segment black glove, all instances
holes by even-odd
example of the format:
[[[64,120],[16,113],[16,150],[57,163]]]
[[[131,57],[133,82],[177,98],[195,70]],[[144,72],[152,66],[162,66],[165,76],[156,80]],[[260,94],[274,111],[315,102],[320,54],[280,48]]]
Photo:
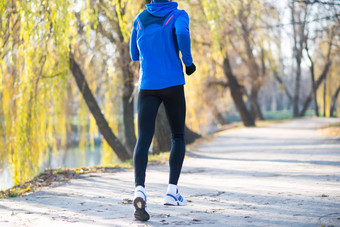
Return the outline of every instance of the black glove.
[[[194,63],[193,62],[191,66],[187,66],[186,69],[186,74],[189,76],[195,72],[196,71],[196,67]]]

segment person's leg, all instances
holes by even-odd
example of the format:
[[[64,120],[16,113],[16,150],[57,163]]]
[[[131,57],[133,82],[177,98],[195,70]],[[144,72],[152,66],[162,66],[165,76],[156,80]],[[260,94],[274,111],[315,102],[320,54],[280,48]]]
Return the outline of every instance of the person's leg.
[[[181,171],[184,159],[185,153],[185,139],[184,134],[185,122],[186,108],[184,92],[184,88],[181,84],[181,86],[177,86],[168,88],[163,91],[161,97],[163,101],[170,126],[172,133],[172,141],[169,162],[170,170],[169,179],[169,183],[167,191],[164,202],[164,205],[173,205],[177,206],[180,205],[182,206],[187,204],[187,201],[182,197],[178,191],[177,186],[178,181]]]
[[[144,182],[145,184],[145,173],[147,165],[148,159],[148,153],[151,142],[154,134],[155,126],[155,121],[157,114],[158,108],[161,103],[161,99],[159,97],[152,95],[153,91],[144,90],[140,90],[138,98],[138,137],[134,152],[134,160],[135,182],[135,186],[141,186],[145,187]]]
[[[185,153],[185,139],[184,130],[185,126],[186,106],[184,92],[184,88],[182,84],[181,86],[177,86],[168,88],[162,93],[162,98],[165,108],[167,116],[170,126],[172,134],[171,142],[172,140],[169,162],[170,169],[169,180],[169,184],[177,185],[184,159]]]
[[[147,197],[145,191],[145,175],[148,159],[148,153],[151,142],[153,137],[155,126],[155,121],[159,105],[160,105],[161,101],[159,97],[155,96],[153,91],[141,90],[138,97],[138,137],[134,152],[134,159],[135,181],[135,193],[133,203],[135,210],[134,215],[137,220],[145,221],[149,220],[150,216],[147,210]]]

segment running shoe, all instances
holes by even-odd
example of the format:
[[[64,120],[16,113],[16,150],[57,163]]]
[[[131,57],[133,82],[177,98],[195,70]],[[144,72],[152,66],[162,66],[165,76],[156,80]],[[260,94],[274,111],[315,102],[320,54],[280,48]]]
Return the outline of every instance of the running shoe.
[[[183,206],[187,205],[187,200],[182,197],[178,191],[178,189],[176,194],[173,194],[167,193],[164,200],[164,205],[179,206]]]
[[[146,195],[144,189],[138,188],[142,186],[138,186],[135,191],[135,197],[133,203],[135,209],[134,213],[134,217],[138,220],[142,221],[146,221],[150,219],[150,216],[148,212],[146,202],[147,200]]]

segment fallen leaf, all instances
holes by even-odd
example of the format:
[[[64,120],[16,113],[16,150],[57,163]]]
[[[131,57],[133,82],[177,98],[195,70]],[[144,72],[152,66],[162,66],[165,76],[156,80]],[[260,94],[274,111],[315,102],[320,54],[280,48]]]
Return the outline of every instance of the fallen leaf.
[[[128,199],[123,199],[125,200],[121,203],[124,204],[132,204],[132,200]]]
[[[211,209],[216,211],[219,210],[223,210],[220,208],[215,208]]]

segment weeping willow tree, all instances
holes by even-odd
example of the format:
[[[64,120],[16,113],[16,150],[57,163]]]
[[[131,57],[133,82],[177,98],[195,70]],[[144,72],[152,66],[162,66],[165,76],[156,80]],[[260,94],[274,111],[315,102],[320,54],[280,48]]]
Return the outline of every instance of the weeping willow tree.
[[[92,8],[91,1],[72,1],[64,0],[44,1],[36,0],[30,1],[8,0],[0,2],[0,105],[0,148],[1,165],[7,164],[16,184],[25,181],[38,173],[40,168],[47,160],[51,160],[51,155],[56,155],[61,147],[66,147],[68,142],[68,134],[71,130],[75,113],[78,123],[78,131],[81,132],[80,147],[89,143],[93,145],[93,138],[89,140],[86,136],[89,132],[98,132],[95,126],[95,120],[89,114],[87,107],[79,92],[75,91],[70,84],[75,82],[71,79],[69,59],[70,48],[81,50],[80,42],[84,42],[91,47],[93,41],[91,32],[92,28],[97,26],[96,20],[98,15],[97,8]],[[91,90],[96,90],[96,82],[90,81]],[[76,105],[75,112],[72,112],[72,104]],[[117,10],[122,6],[117,5]],[[126,18],[120,18],[120,22]],[[120,29],[125,30],[121,25]]]
[[[66,144],[66,126],[64,102],[65,98],[65,88],[68,72],[68,58],[69,46],[73,44],[76,33],[74,21],[74,14],[68,9],[73,8],[73,3],[65,0],[51,1],[9,1],[5,0],[0,3],[1,21],[0,50],[1,54],[0,63],[0,72],[1,120],[1,154],[2,160],[8,163],[16,184],[26,180],[38,173],[39,167],[45,159],[50,149],[55,149],[61,144]]]

